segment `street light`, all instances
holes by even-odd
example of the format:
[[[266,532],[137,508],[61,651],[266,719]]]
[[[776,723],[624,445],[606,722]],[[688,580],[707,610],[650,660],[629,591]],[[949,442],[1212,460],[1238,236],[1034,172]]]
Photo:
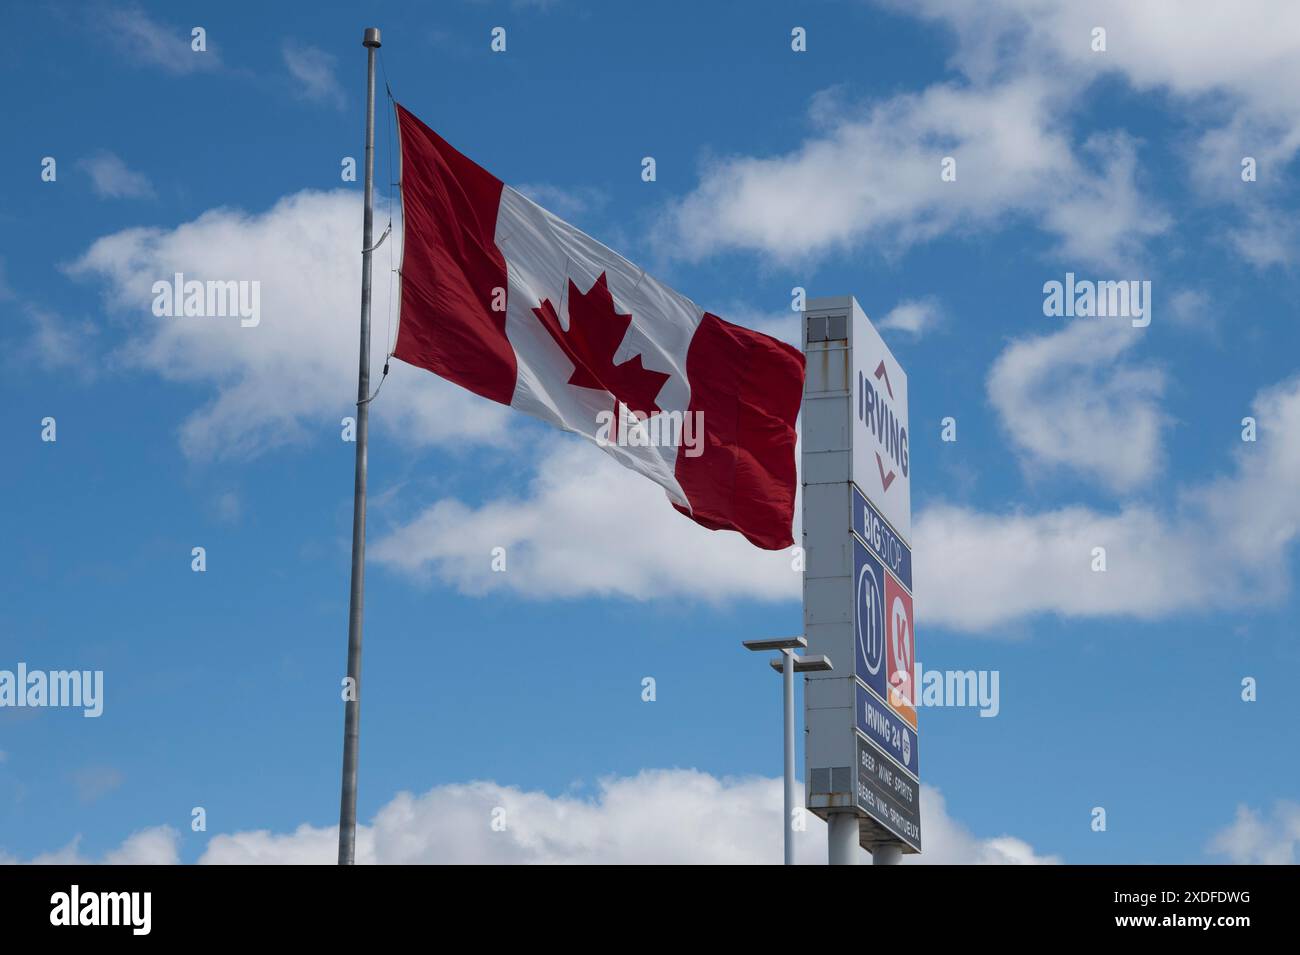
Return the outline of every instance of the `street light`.
[[[794,689],[793,676],[795,672],[829,671],[833,669],[831,661],[823,655],[798,655],[795,650],[807,648],[807,639],[802,636],[742,641],[745,648],[754,651],[780,651],[781,656],[770,660],[770,665],[783,675],[784,733],[784,864],[793,865],[793,814],[795,798]]]

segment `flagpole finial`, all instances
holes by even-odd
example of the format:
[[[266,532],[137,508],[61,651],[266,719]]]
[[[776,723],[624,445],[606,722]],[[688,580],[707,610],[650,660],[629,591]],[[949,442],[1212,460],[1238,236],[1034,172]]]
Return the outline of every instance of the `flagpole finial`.
[[[366,28],[364,32],[363,45],[368,48],[377,48],[381,47],[381,40],[379,28]]]

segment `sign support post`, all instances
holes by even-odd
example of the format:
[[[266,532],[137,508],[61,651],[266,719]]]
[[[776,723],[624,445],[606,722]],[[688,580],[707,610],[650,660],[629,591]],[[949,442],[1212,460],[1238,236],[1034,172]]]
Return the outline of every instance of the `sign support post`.
[[[875,846],[872,852],[874,865],[895,865],[901,863],[902,847],[897,843],[882,843]]]
[[[829,813],[827,820],[828,838],[828,865],[858,865],[859,841],[859,828],[856,813],[850,809]]]

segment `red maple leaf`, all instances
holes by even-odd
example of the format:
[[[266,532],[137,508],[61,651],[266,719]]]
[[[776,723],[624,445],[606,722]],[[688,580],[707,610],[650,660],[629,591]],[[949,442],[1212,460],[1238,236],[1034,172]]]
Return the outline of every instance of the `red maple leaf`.
[[[533,311],[559,347],[575,366],[567,384],[605,392],[613,398],[616,435],[619,421],[618,403],[646,419],[662,411],[656,404],[657,395],[671,375],[644,368],[641,354],[615,365],[612,358],[622,342],[631,323],[632,315],[617,312],[607,285],[606,275],[603,271],[585,294],[579,291],[572,279],[568,280],[569,327],[566,332],[561,326],[555,309],[549,299],[544,299]]]

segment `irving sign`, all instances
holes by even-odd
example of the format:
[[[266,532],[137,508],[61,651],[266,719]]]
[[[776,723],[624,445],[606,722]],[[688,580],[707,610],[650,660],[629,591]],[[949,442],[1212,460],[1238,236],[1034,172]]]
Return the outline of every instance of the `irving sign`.
[[[852,438],[852,481],[873,503],[906,544],[910,547],[910,487],[907,378],[875,329],[863,315],[863,322],[854,326],[855,337],[852,344],[855,417]]]
[[[804,340],[807,369],[803,408],[803,541],[807,559],[804,580],[804,624],[809,653],[829,656],[835,670],[808,674],[806,697],[807,808],[824,818],[839,812],[857,816],[860,845],[870,850],[885,843],[901,844],[905,852],[920,851],[919,770],[913,617],[907,377],[853,298],[811,300],[804,314]]]

